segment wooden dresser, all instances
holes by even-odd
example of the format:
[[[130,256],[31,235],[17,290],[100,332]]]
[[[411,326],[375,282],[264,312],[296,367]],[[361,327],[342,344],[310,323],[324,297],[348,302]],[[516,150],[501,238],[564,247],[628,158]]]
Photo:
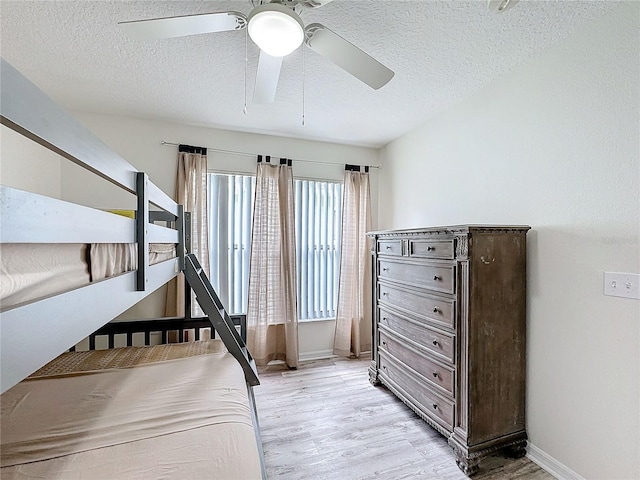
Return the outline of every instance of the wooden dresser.
[[[458,467],[468,476],[475,473],[483,456],[501,449],[513,457],[524,456],[527,436],[525,429],[526,307],[526,236],[529,226],[498,226],[465,225],[458,226],[374,232],[370,234],[372,249],[374,316],[370,380],[375,385],[383,384],[428,423],[447,438],[456,455]]]

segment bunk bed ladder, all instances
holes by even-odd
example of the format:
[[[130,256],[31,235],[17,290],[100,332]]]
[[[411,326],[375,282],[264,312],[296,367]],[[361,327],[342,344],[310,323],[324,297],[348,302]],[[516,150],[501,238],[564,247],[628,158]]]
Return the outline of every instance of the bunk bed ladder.
[[[197,300],[204,312],[208,317],[214,329],[220,336],[228,350],[237,360],[243,368],[246,380],[251,386],[259,385],[257,370],[255,363],[244,342],[236,329],[232,320],[228,315],[202,267],[194,254],[187,254],[185,261],[185,277],[189,285],[196,294]]]

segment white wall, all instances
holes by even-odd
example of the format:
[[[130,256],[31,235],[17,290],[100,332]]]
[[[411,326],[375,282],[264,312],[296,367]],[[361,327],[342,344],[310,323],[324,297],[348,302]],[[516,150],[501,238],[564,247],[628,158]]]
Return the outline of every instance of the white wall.
[[[586,479],[640,479],[640,301],[603,296],[603,271],[640,272],[640,3],[631,2],[544,53],[538,60],[481,92],[444,114],[388,145],[382,152],[383,174],[380,178],[380,228],[394,228],[467,223],[528,224],[533,227],[528,237],[528,372],[527,421],[531,443]]]
[[[377,165],[379,161],[377,150],[367,148],[246,133],[123,117],[75,112],[74,116],[116,152],[138,169],[147,173],[152,181],[170,196],[174,195],[177,154],[177,147],[161,146],[161,141],[216,148],[221,150],[268,154],[277,157],[294,158],[294,177],[342,180],[345,163]],[[101,208],[117,203],[113,208],[134,208],[134,196],[119,193],[116,188],[105,188],[104,182],[68,161],[63,166],[62,190],[64,199]],[[255,158],[232,154],[215,152],[210,149],[208,153],[209,169],[213,171],[255,174],[256,167]],[[377,170],[372,169],[372,202],[377,205]],[[331,163],[310,163],[315,161]],[[377,210],[372,215],[377,218]]]
[[[60,156],[41,146],[1,124],[0,129],[0,184],[11,187],[60,199],[61,189],[61,182],[60,178],[61,160]]]
[[[160,145],[162,141],[217,148],[221,150],[268,154],[277,157],[294,158],[293,168],[295,177],[335,180],[343,180],[344,163],[367,165],[379,165],[378,150],[366,148],[228,131],[122,117],[81,113],[74,113],[75,117],[114,150],[138,169],[147,173],[153,182],[172,197],[174,193],[177,162],[177,148]],[[62,162],[62,193],[63,199],[99,208],[135,208],[134,197],[121,191],[90,174],[70,162]],[[303,360],[330,354],[333,344],[334,321],[302,322],[299,328],[300,355]],[[256,174],[256,158],[208,150],[209,169],[213,171]],[[161,289],[122,315],[119,319],[153,318],[163,316],[165,290]],[[377,206],[377,169],[371,169],[372,205]],[[378,211],[373,208],[374,226]],[[312,163],[295,160],[317,161],[325,163]]]

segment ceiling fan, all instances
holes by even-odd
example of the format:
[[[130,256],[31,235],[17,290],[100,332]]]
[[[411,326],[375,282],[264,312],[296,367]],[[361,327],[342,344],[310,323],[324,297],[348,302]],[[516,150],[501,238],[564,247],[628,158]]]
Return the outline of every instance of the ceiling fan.
[[[318,8],[333,0],[249,0],[254,7],[247,17],[241,12],[232,11],[122,22],[118,24],[132,39],[147,40],[247,29],[250,37],[260,49],[260,54],[253,98],[253,103],[272,103],[275,97],[283,57],[298,49],[303,42],[310,48],[374,89],[379,89],[388,83],[394,76],[394,72],[354,45],[322,24],[314,23],[305,26],[297,11],[305,7]]]

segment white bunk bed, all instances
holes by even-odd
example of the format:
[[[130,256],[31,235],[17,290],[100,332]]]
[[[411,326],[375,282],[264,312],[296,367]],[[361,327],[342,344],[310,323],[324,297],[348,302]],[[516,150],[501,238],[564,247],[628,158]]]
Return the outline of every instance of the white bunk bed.
[[[90,133],[8,63],[1,60],[1,123],[135,195],[138,203],[134,219],[0,185],[0,243],[11,253],[13,266],[20,265],[20,252],[58,246],[72,250],[71,257],[82,257],[86,247],[97,254],[107,243],[134,251],[133,270],[127,268],[78,280],[75,284],[54,287],[62,292],[47,290],[54,280],[45,272],[45,290],[31,289],[35,300],[23,296],[0,308],[0,373],[2,421],[2,478],[79,478],[92,472],[91,478],[200,478],[206,471],[211,478],[266,478],[252,386],[259,384],[255,364],[231,318],[226,313],[194,256],[187,252],[188,232],[184,222],[189,215],[146,177]],[[164,340],[168,329],[196,328],[210,325],[221,340],[198,342],[187,358],[181,358],[185,344],[156,347],[131,347],[111,351],[108,358],[90,364],[89,371],[68,350],[81,340],[101,332],[109,335],[109,347],[113,347],[113,335],[124,331],[130,346],[132,332],[143,331],[147,342],[151,331],[162,331]],[[182,271],[207,315],[204,319],[177,318],[122,324],[108,322],[175,277]],[[151,244],[175,245],[165,257],[150,261]],[[61,418],[75,417],[73,427]],[[165,221],[167,226],[156,225],[153,220]],[[85,416],[76,415],[83,405]],[[166,348],[160,353],[146,349]]]

